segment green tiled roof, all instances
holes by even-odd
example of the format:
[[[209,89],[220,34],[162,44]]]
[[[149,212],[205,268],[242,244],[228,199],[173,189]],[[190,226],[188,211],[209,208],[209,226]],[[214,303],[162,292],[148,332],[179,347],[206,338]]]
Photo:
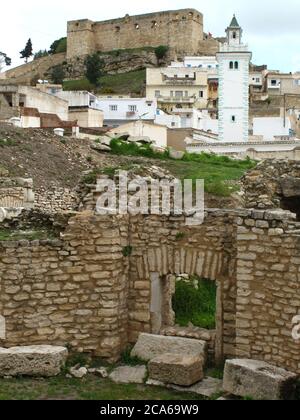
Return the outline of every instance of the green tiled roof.
[[[240,28],[240,26],[237,20],[235,14],[233,17],[230,25],[229,28]]]

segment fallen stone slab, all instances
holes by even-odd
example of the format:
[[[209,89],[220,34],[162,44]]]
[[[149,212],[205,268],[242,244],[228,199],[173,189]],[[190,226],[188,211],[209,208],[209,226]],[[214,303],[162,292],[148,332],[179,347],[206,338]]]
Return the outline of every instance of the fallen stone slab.
[[[165,353],[191,355],[197,355],[201,357],[204,364],[206,363],[207,353],[207,343],[204,341],[178,337],[171,337],[141,333],[138,340],[131,353],[132,357],[137,357],[147,362]]]
[[[171,158],[176,160],[180,160],[184,157],[185,153],[186,152],[180,151],[176,151],[178,150],[171,149],[169,153]]]
[[[45,377],[57,376],[61,371],[62,367],[64,367],[68,354],[68,350],[63,347],[50,346],[46,345],[44,346],[38,346],[16,347],[8,349],[0,348],[0,377],[9,376],[22,376]]]
[[[200,355],[196,355],[174,354],[166,353],[151,360],[148,365],[149,373],[149,378],[155,380],[170,384],[185,386],[190,386],[200,381],[204,378],[203,367],[203,361]]]
[[[110,379],[114,382],[118,384],[143,384],[146,378],[147,372],[146,366],[142,365],[143,366],[137,366],[133,367],[129,366],[122,366],[115,369],[109,376]]]
[[[96,151],[103,152],[110,152],[111,150],[112,149],[108,146],[104,144],[94,144],[96,145],[92,145],[91,148]]]
[[[283,400],[292,398],[295,392],[296,387],[297,375],[282,369],[261,361],[244,359],[227,360],[225,367],[223,385],[224,391],[236,396],[252,398],[256,400]]]
[[[184,387],[171,384],[166,384],[162,382],[149,379],[146,384],[150,386],[155,386],[164,387],[168,389],[172,389],[180,392],[193,393],[198,395],[204,397],[210,398],[223,392],[223,385],[222,380],[218,379],[207,377],[201,381],[194,385],[189,387]]]

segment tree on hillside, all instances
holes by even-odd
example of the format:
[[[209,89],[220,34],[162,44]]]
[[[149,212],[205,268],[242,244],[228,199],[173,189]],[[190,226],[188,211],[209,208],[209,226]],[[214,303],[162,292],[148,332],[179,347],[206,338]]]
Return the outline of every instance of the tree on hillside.
[[[163,59],[166,58],[167,54],[169,50],[169,47],[167,46],[161,45],[155,49],[155,54],[157,58],[158,61]]]
[[[100,78],[103,74],[104,62],[96,52],[95,54],[88,56],[85,61],[86,69],[85,75],[89,82],[97,87],[99,86],[100,82]]]
[[[47,50],[40,50],[34,54],[34,60],[44,57],[48,56],[49,55]]]
[[[67,51],[67,38],[65,37],[58,39],[53,42],[50,47],[49,54],[55,54],[65,52]]]
[[[51,77],[52,82],[55,84],[63,84],[63,82],[66,76],[64,68],[62,65],[58,65],[54,67],[53,67],[50,75]]]
[[[0,73],[5,66],[9,66],[11,65],[11,61],[13,61],[7,56],[8,55],[2,52],[0,52]]]
[[[28,59],[33,55],[33,48],[31,39],[30,38],[27,42],[25,47],[24,50],[20,51],[21,59],[23,58],[25,59],[25,63],[28,63]]]

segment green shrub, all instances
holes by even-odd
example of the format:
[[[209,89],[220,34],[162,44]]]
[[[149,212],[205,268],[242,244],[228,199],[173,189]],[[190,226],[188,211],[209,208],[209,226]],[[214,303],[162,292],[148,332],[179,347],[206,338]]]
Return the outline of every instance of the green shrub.
[[[196,326],[202,328],[211,329],[215,329],[216,303],[216,284],[209,280],[198,280],[198,289],[194,285],[195,278],[189,283],[182,281],[177,282],[175,294],[173,298],[173,309],[176,315],[176,323],[183,327],[188,325],[191,321],[195,327]]]
[[[158,46],[155,50],[155,54],[158,60],[161,60],[165,58],[169,50],[169,47],[164,45],[160,45],[162,46]]]
[[[131,366],[135,366],[144,365],[145,363],[144,361],[137,357],[132,357],[131,355],[132,347],[129,347],[122,353],[121,358],[121,363],[125,365]]]
[[[160,159],[169,159],[169,151],[167,150],[163,153],[157,152],[153,150],[150,144],[147,144],[140,146],[134,143],[127,143],[119,139],[113,139],[110,144],[111,150],[112,153],[118,155],[141,156],[149,158]]]

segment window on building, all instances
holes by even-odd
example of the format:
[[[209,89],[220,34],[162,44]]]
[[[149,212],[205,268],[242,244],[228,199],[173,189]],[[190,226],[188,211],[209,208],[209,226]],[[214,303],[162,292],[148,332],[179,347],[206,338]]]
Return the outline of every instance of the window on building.
[[[116,105],[110,105],[109,107],[110,111],[114,111],[112,112],[118,111],[118,106]]]
[[[129,109],[130,112],[136,112],[137,110],[137,105],[129,105],[128,109]]]
[[[159,90],[156,90],[155,93],[155,97],[158,98],[162,95],[161,94]]]
[[[178,98],[182,98],[183,96],[183,91],[176,91],[175,93],[175,97]]]
[[[187,67],[190,68],[192,67],[191,64],[188,64]]]
[[[173,98],[174,96],[174,91],[170,91],[170,97]]]
[[[256,78],[256,83],[260,83],[260,78]]]
[[[272,86],[276,86],[277,84],[277,80],[273,79],[272,81],[271,79],[271,84]]]
[[[174,127],[176,126],[176,123],[175,122],[171,122],[171,126]]]
[[[187,98],[189,95],[188,91],[185,91],[185,97]]]
[[[236,32],[233,32],[233,39],[236,39],[237,37],[237,36]]]
[[[202,68],[204,66],[201,64],[197,67]]]
[[[237,60],[234,64],[234,67],[237,71],[239,68],[239,63]]]
[[[231,118],[231,122],[234,123],[236,122],[236,117],[234,114]]]
[[[202,98],[204,97],[204,92],[201,90],[199,93],[199,97]]]
[[[231,61],[229,64],[229,68],[232,69],[234,68],[234,63]]]

